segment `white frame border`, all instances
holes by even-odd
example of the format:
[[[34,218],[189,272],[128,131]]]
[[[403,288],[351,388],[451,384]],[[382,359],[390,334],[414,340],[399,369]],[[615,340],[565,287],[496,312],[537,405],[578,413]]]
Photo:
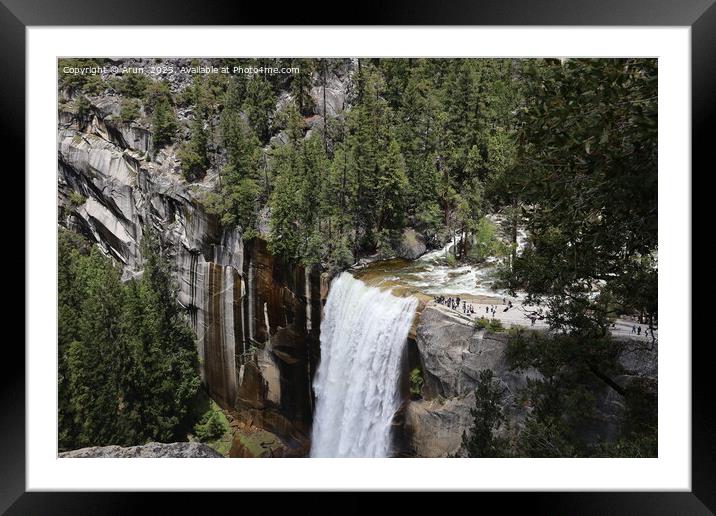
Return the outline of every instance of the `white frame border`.
[[[50,490],[424,490],[691,490],[691,315],[690,268],[691,109],[690,28],[536,27],[374,28],[176,27],[27,27],[26,187],[27,255],[26,429],[27,491]],[[660,322],[659,377],[659,459],[246,459],[222,460],[198,459],[57,459],[56,406],[56,265],[56,116],[56,58],[62,56],[316,56],[529,57],[566,55],[602,57],[653,56],[659,58],[659,301],[663,316]]]

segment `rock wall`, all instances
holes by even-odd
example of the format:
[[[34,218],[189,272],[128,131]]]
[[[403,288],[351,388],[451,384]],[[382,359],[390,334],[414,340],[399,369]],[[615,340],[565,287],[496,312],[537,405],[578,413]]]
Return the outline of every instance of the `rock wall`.
[[[240,230],[222,230],[216,218],[205,211],[201,204],[202,195],[215,187],[216,175],[209,173],[201,182],[189,184],[180,175],[172,148],[165,149],[153,160],[148,160],[144,151],[152,136],[130,128],[121,133],[111,122],[112,107],[107,107],[108,99],[100,98],[101,106],[93,105],[90,120],[77,121],[70,112],[61,115],[58,133],[58,180],[59,224],[78,230],[99,244],[107,254],[123,265],[125,278],[138,277],[142,270],[141,235],[148,225],[156,229],[164,248],[174,263],[180,303],[187,311],[190,322],[196,333],[203,381],[211,396],[224,408],[250,411],[255,424],[266,428],[296,447],[305,449],[310,430],[313,401],[311,386],[319,351],[318,336],[322,304],[328,289],[319,271],[310,271],[274,258],[260,239],[244,243]]]
[[[325,299],[321,294],[321,272],[294,265],[270,255],[263,240],[254,240],[246,244],[246,258],[244,266],[247,293],[244,309],[249,346],[239,377],[240,381],[236,406],[252,415],[255,424],[291,441],[290,443],[307,451],[313,412],[312,382],[320,352],[319,333],[322,307]]]
[[[222,455],[212,448],[205,444],[196,442],[178,442],[174,443],[148,443],[144,445],[128,447],[122,447],[113,445],[83,448],[60,453],[58,458],[222,458]]]
[[[475,400],[474,393],[481,370],[492,369],[497,379],[507,389],[503,407],[512,424],[519,424],[526,415],[525,409],[518,404],[515,394],[526,385],[528,378],[537,377],[537,372],[529,371],[520,374],[510,371],[506,356],[508,338],[506,334],[495,334],[484,331],[476,331],[472,325],[458,314],[430,302],[422,311],[416,330],[415,343],[424,380],[422,399],[409,401],[406,405],[401,454],[422,457],[444,457],[458,453],[461,446],[462,433],[471,427],[470,409],[474,407]]]
[[[472,424],[470,412],[475,403],[474,392],[482,369],[491,369],[506,393],[503,403],[503,409],[512,428],[519,429],[531,409],[518,401],[518,392],[526,386],[528,379],[537,379],[541,375],[535,370],[517,372],[510,370],[506,353],[509,342],[509,334],[476,330],[473,325],[458,314],[434,303],[428,303],[422,311],[416,328],[414,344],[418,356],[407,361],[409,369],[418,365],[423,372],[424,382],[421,399],[407,401],[400,417],[402,427],[398,429],[397,455],[424,457],[444,457],[459,454],[463,432],[468,431]],[[611,440],[618,434],[620,417],[624,407],[620,396],[600,382],[595,382],[596,416],[590,427],[584,429],[585,437],[594,440]],[[628,341],[618,359],[625,373],[614,379],[623,386],[638,378],[656,383],[657,369],[657,350],[630,346]]]

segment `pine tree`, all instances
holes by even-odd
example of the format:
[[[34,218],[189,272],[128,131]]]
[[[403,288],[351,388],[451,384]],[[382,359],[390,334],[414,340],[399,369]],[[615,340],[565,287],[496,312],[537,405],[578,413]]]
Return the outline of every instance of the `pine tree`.
[[[198,361],[193,333],[176,300],[177,287],[171,272],[169,261],[164,257],[158,240],[151,230],[145,229],[142,246],[143,250],[144,269],[141,280],[134,290],[133,304],[128,305],[130,320],[125,326],[127,347],[139,355],[136,360],[128,364],[128,368],[141,383],[127,382],[125,392],[135,395],[125,401],[125,410],[136,417],[141,424],[138,429],[140,438],[169,442],[181,437],[182,423],[187,415],[199,388]],[[122,378],[129,376],[127,370]]]
[[[408,188],[408,181],[405,168],[405,163],[400,150],[399,145],[395,139],[391,139],[386,152],[380,159],[379,166],[379,175],[376,181],[376,201],[375,208],[377,212],[377,231],[388,230],[394,238],[403,228],[404,224],[406,201],[406,195]]]
[[[208,133],[204,126],[203,114],[201,109],[197,109],[190,124],[190,140],[182,146],[177,155],[181,163],[182,171],[185,178],[189,181],[193,181],[204,176],[209,165],[208,146]]]
[[[85,255],[86,246],[75,236],[64,234],[60,239],[59,355],[60,359],[59,396],[59,445],[61,449],[100,445],[130,445],[153,441],[169,442],[186,438],[186,433],[193,425],[193,405],[199,388],[198,361],[193,335],[176,300],[176,290],[167,259],[161,256],[157,241],[150,231],[146,231],[143,244],[144,274],[140,281],[120,282],[121,270],[95,246]]]
[[[379,163],[380,157],[388,145],[388,132],[390,124],[390,112],[386,102],[381,96],[383,89],[383,80],[372,66],[366,65],[359,71],[357,80],[360,87],[359,104],[349,113],[349,135],[346,141],[352,155],[348,161],[351,168],[349,173],[356,186],[356,194],[351,207],[354,215],[354,231],[355,255],[359,248],[376,248],[376,213],[374,209],[380,168]]]
[[[314,101],[310,93],[312,85],[312,80],[313,74],[316,69],[316,59],[293,59],[291,64],[295,67],[298,67],[300,71],[292,76],[291,85],[291,91],[297,107],[300,114],[306,116],[312,114],[314,107]]]
[[[288,105],[282,116],[288,138],[288,142],[273,151],[271,165],[275,185],[270,201],[270,225],[269,248],[274,252],[288,258],[300,261],[308,265],[320,263],[325,254],[324,243],[331,229],[326,201],[330,180],[328,172],[328,162],[321,136],[315,133],[309,138],[303,139],[303,121],[296,105],[292,103]]]
[[[117,431],[117,419],[119,412],[120,395],[117,374],[117,362],[122,359],[122,353],[117,344],[121,337],[121,307],[123,300],[123,291],[120,279],[120,273],[101,252],[98,247],[94,247],[81,266],[79,282],[82,286],[78,338],[69,345],[67,357],[71,411],[74,417],[74,427],[77,432],[75,444],[81,446],[116,443],[119,438]]]
[[[274,187],[271,197],[269,248],[271,252],[289,259],[297,260],[300,256],[301,236],[301,200],[302,193],[301,177],[303,174],[302,165],[296,150],[290,143],[276,150],[272,156],[272,170],[274,177]]]
[[[271,133],[271,129],[272,115],[276,105],[276,99],[275,94],[271,85],[263,74],[258,74],[252,76],[247,83],[242,109],[245,113],[248,119],[249,124],[259,141],[265,144],[269,140]]]
[[[657,266],[657,120],[656,61],[646,59],[616,60],[586,60],[552,61],[529,71],[531,89],[526,107],[520,113],[520,162],[531,164],[517,168],[511,176],[510,193],[518,193],[524,204],[523,213],[533,246],[516,261],[511,281],[527,290],[532,297],[549,303],[551,322],[559,329],[597,338],[607,334],[611,318],[621,313],[647,313],[654,321],[657,317],[656,292]]]
[[[504,389],[493,377],[493,372],[488,369],[480,372],[478,383],[475,392],[475,407],[470,411],[473,421],[471,429],[463,434],[462,441],[463,448],[468,457],[505,457],[508,453],[508,443],[506,439],[495,435],[507,421],[502,409],[502,402],[505,394]]]
[[[162,97],[157,103],[152,114],[153,144],[155,150],[159,150],[166,145],[171,144],[176,135],[178,125],[174,111],[170,103],[166,98]]]
[[[90,251],[89,243],[77,234],[61,227],[58,233],[58,415],[59,449],[70,449],[76,446],[78,429],[75,425],[76,420],[71,396],[70,385],[69,352],[72,343],[80,341],[81,305],[84,293],[81,274],[82,268]]]
[[[256,222],[262,191],[259,181],[259,162],[261,158],[261,151],[258,140],[240,110],[242,104],[240,83],[232,81],[226,93],[225,106],[220,118],[221,140],[226,151],[228,160],[220,175],[221,182],[218,193],[208,195],[206,199],[207,208],[221,217],[222,224],[229,227],[238,225],[243,229],[245,238],[249,239],[257,235]],[[264,184],[264,201],[268,195],[268,185]]]
[[[437,178],[435,167],[438,138],[438,115],[439,103],[428,67],[425,64],[427,60],[420,60],[418,64],[410,70],[404,89],[400,94],[401,99],[397,119],[396,133],[406,164],[406,171],[410,181],[408,213],[416,213],[427,203],[434,203],[436,199]]]

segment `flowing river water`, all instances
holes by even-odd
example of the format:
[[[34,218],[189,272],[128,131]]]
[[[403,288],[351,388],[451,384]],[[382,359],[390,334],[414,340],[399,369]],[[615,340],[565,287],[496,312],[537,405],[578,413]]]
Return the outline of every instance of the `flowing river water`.
[[[413,261],[398,259],[378,261],[356,267],[333,280],[324,310],[321,326],[321,359],[314,380],[316,403],[312,435],[311,457],[386,457],[390,455],[392,420],[401,403],[398,387],[402,355],[419,301],[432,302],[439,296],[459,298],[475,308],[474,313],[466,313],[461,305],[456,309],[434,303],[440,309],[449,311],[469,324],[478,317],[496,318],[506,327],[517,325],[546,329],[547,323],[539,308],[523,304],[524,295],[511,296],[505,291],[494,289],[499,260],[492,258],[478,265],[451,266],[448,256],[454,243],[450,242],[441,249],[432,251]],[[611,333],[634,338],[631,321],[617,320]],[[527,236],[524,231],[518,231],[518,255],[526,246]],[[646,340],[646,334],[637,338]]]
[[[504,293],[497,293],[492,289],[497,260],[489,260],[483,265],[450,266],[447,257],[453,242],[440,249],[430,252],[413,261],[398,259],[375,262],[343,273],[332,282],[321,324],[321,360],[314,379],[316,402],[312,434],[311,457],[387,457],[390,453],[392,420],[400,405],[399,380],[402,356],[420,298],[426,300],[439,295],[458,295],[475,299],[494,299]]]

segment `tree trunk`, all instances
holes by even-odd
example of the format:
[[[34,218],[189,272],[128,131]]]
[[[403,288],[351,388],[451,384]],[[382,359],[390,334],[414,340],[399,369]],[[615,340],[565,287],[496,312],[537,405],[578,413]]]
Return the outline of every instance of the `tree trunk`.
[[[327,119],[328,117],[326,109],[326,63],[324,58],[322,63],[323,79],[323,114],[324,122],[323,120],[324,136],[324,144],[326,155],[328,156],[327,131]]]
[[[516,259],[517,251],[518,218],[518,207],[517,196],[513,194],[512,199],[512,216],[511,239],[512,243],[511,262],[511,268],[513,267]]]
[[[467,247],[466,228],[464,222],[461,230],[462,246],[460,259],[463,260],[466,258],[467,251]]]
[[[626,390],[605,374],[597,369],[593,364],[588,364],[588,367],[591,372],[610,387],[622,396],[626,396]]]

